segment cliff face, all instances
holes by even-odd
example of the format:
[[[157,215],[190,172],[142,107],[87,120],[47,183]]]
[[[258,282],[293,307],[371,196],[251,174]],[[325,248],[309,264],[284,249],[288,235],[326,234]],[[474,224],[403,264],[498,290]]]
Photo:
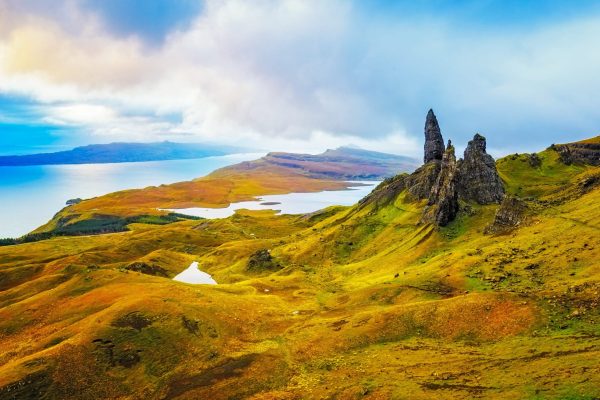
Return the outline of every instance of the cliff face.
[[[448,145],[444,153],[439,174],[435,184],[431,190],[427,207],[424,211],[421,221],[423,223],[434,223],[440,226],[444,226],[454,219],[459,211],[458,192],[456,189],[457,175],[457,163],[454,148],[449,140]]]
[[[418,200],[428,199],[432,189],[436,183],[439,174],[441,169],[442,161],[440,160],[434,160],[422,166],[406,178],[406,187],[411,199]]]
[[[558,152],[562,161],[566,164],[588,164],[596,166],[600,165],[600,136],[583,141],[566,144],[554,145],[551,147]]]

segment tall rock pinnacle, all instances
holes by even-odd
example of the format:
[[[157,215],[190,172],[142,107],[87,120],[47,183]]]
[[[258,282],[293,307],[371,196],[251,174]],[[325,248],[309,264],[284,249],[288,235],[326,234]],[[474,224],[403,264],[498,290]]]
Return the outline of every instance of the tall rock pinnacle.
[[[445,226],[456,218],[461,209],[461,203],[498,204],[502,202],[505,192],[504,185],[499,175],[494,159],[486,152],[486,139],[477,133],[469,143],[464,153],[464,159],[457,160],[454,147],[449,139],[447,146],[444,145],[437,119],[433,111],[428,111],[425,127],[425,143],[424,164],[410,175],[402,174],[382,184],[360,204],[376,204],[382,206],[395,201],[402,192],[406,192],[403,201],[417,201],[428,200],[421,217],[421,223]],[[524,216],[510,214],[510,210],[499,214],[499,224],[518,222]],[[506,204],[508,208],[515,202]]]
[[[426,164],[434,160],[442,160],[445,149],[444,143],[439,125],[436,117],[432,109],[430,109],[426,117],[425,130],[424,160],[425,165]]]

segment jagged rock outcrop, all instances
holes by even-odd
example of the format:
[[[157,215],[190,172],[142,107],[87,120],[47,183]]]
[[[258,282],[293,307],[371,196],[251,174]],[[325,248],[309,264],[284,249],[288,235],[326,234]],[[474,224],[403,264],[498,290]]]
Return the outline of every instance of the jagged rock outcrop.
[[[498,174],[494,160],[486,151],[486,139],[477,133],[469,143],[464,153],[464,159],[459,162],[458,168],[459,172],[458,183],[458,190],[460,199],[467,201],[474,201],[480,204],[487,204],[500,203],[504,196],[504,186]]]
[[[573,164],[588,164],[597,166],[600,165],[600,135],[598,137],[579,142],[551,146],[552,149],[556,150],[559,154],[562,162],[568,165]]]
[[[156,276],[168,277],[169,275],[167,270],[157,265],[152,264],[148,264],[144,262],[134,262],[124,267],[125,270],[133,271],[138,272],[149,275]]]
[[[484,230],[486,234],[505,233],[517,227],[526,221],[526,212],[528,208],[525,202],[513,196],[506,195],[496,213],[493,223]]]
[[[456,185],[458,168],[455,154],[455,150],[450,141],[449,142],[442,159],[440,171],[435,184],[432,189],[429,198],[428,204],[423,213],[421,223],[434,223],[439,226],[444,226],[454,219],[459,211],[458,194]]]
[[[411,200],[419,200],[428,199],[440,173],[442,162],[441,160],[434,160],[417,169],[414,173],[408,176],[405,183]]]
[[[441,160],[445,150],[444,143],[439,125],[436,117],[432,109],[430,109],[426,117],[425,130],[424,160],[425,164],[435,160]]]
[[[455,150],[450,141],[445,148],[438,122],[431,109],[427,115],[425,127],[425,164],[409,175],[404,174],[385,180],[368,196],[359,202],[359,209],[372,204],[378,207],[393,203],[403,191],[406,191],[405,201],[418,201],[427,199],[428,203],[421,218],[421,223],[433,223],[439,226],[445,226],[455,218],[459,210],[459,200],[484,204],[500,203],[504,196],[504,186],[498,174],[494,160],[486,151],[486,139],[477,133],[464,151],[464,159],[456,161]]]

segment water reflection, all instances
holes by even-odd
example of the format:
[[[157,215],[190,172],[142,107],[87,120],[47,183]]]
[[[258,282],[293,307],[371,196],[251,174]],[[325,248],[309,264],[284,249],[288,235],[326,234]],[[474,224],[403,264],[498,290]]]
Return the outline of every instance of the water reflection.
[[[172,211],[195,216],[212,219],[229,217],[234,214],[236,210],[244,209],[253,210],[276,210],[283,214],[304,214],[313,212],[334,205],[342,205],[347,206],[352,205],[365,196],[370,193],[379,182],[369,181],[356,181],[352,183],[362,186],[355,186],[348,190],[330,191],[326,191],[311,193],[292,193],[280,195],[270,195],[260,196],[258,200],[233,203],[224,208],[201,208],[169,209]]]

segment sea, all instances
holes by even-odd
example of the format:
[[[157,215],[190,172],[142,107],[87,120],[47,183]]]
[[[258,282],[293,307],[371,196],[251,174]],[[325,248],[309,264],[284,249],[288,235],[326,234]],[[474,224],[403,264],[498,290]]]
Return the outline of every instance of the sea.
[[[185,181],[204,176],[219,168],[245,161],[258,159],[265,154],[247,153],[187,160],[179,160],[127,163],[64,165],[9,167],[0,167],[0,238],[16,238],[28,233],[47,222],[66,205],[67,200],[77,198],[86,199],[121,190],[140,188]],[[316,193],[295,193],[284,195],[261,196],[260,201],[235,204],[223,209],[190,209],[177,211],[210,218],[222,218],[232,214],[238,208],[261,209],[268,208],[287,213],[308,213],[333,205],[348,205],[353,204],[369,193],[377,182],[357,182],[354,190],[340,191],[328,191]]]
[[[67,200],[77,198],[90,198],[121,190],[155,186],[189,180],[207,175],[216,169],[241,162],[260,158],[265,154],[247,153],[201,158],[197,159],[123,163],[31,166],[11,167],[0,167],[0,238],[18,237],[28,233],[47,222],[60,210],[64,207]]]

